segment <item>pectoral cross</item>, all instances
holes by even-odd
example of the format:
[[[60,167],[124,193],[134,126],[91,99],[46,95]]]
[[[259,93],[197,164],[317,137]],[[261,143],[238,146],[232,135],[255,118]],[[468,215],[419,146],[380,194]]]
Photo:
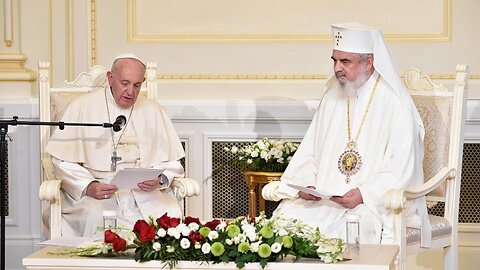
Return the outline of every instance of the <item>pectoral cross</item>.
[[[115,149],[112,153],[111,160],[112,164],[111,162],[111,172],[116,171],[117,161],[123,160],[122,159],[122,157],[118,157],[117,154],[116,150]]]

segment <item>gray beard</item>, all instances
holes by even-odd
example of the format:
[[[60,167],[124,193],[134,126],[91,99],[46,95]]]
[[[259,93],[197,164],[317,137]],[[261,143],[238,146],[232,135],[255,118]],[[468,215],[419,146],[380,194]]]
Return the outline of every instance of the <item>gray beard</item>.
[[[357,94],[356,90],[360,88],[362,85],[366,83],[368,79],[365,74],[361,74],[355,81],[351,82],[339,81],[339,84],[341,89],[345,95],[350,96],[357,96]]]

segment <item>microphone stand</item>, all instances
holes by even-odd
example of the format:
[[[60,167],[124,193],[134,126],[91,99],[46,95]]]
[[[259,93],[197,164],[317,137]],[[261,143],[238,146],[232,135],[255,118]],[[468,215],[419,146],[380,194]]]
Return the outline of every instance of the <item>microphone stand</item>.
[[[1,231],[1,241],[0,245],[1,253],[1,262],[0,269],[3,270],[5,269],[5,215],[6,209],[5,205],[6,199],[5,197],[6,193],[5,189],[5,185],[7,181],[6,168],[7,145],[6,138],[8,131],[8,126],[27,125],[41,125],[58,126],[61,131],[67,126],[96,126],[106,128],[115,127],[119,126],[118,125],[107,123],[79,123],[57,122],[24,121],[18,121],[18,116],[13,116],[13,120],[0,120],[0,163],[1,171],[0,186],[1,221],[0,229]]]

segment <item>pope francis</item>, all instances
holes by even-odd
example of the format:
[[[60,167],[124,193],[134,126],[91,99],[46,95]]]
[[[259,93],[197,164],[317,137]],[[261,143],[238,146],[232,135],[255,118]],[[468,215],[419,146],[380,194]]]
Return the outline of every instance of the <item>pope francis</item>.
[[[118,56],[114,61],[111,70],[106,74],[109,86],[104,89],[96,90],[75,99],[69,106],[62,117],[62,121],[83,123],[100,122],[112,123],[121,115],[125,116],[124,126],[118,133],[111,129],[92,127],[70,127],[54,132],[45,150],[52,155],[56,176],[62,180],[62,235],[73,236],[95,237],[97,227],[103,226],[103,211],[112,210],[117,212],[118,224],[130,228],[139,219],[144,219],[150,216],[157,218],[167,212],[171,216],[182,216],[180,205],[169,187],[171,181],[175,176],[183,177],[184,170],[179,161],[184,155],[184,150],[169,118],[163,108],[156,102],[139,95],[141,86],[145,79],[145,63],[132,53]],[[161,175],[152,179],[140,182],[135,189],[119,189],[114,185],[109,184],[116,172],[126,168],[158,168],[165,169]]]

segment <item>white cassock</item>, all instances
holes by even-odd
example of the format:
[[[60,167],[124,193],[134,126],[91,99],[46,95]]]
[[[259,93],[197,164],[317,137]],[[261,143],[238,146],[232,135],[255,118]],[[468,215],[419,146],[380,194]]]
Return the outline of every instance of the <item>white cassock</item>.
[[[185,154],[179,139],[167,114],[159,104],[139,95],[133,109],[123,109],[117,106],[108,87],[82,96],[71,103],[62,118],[63,122],[96,123],[113,123],[118,115],[125,115],[128,123],[118,132],[111,132],[111,128],[93,127],[74,127],[66,126],[64,130],[56,130],[49,141],[46,151],[53,156],[56,177],[62,181],[62,235],[91,237],[103,235],[97,232],[97,227],[103,226],[102,210],[117,210],[118,224],[130,229],[138,219],[145,219],[149,217],[158,218],[166,212],[171,216],[182,216],[180,204],[168,186],[174,177],[183,177],[184,170],[179,161]],[[116,146],[117,155],[122,158],[117,164],[116,171],[126,168],[164,168],[162,179],[164,183],[158,191],[144,192],[139,189],[122,189],[109,199],[99,200],[85,195],[86,188],[91,181],[109,183],[116,172],[111,171],[111,158],[113,150],[112,135]],[[108,102],[108,114],[106,102]]]
[[[388,190],[417,186],[423,184],[423,127],[418,125],[411,114],[389,88],[388,84],[381,78],[372,99],[370,108],[357,142],[357,149],[363,162],[359,171],[351,177],[350,183],[345,182],[346,177],[338,170],[338,161],[347,144],[347,109],[346,96],[335,81],[333,89],[328,89],[300,146],[282,177],[276,194],[282,201],[273,215],[282,214],[287,217],[297,218],[313,226],[318,226],[321,232],[327,236],[345,238],[345,216],[350,213],[361,214],[360,229],[360,243],[392,243],[393,218],[387,214],[384,208],[384,198]],[[299,198],[297,191],[286,184],[291,183],[304,186],[314,186],[317,190],[335,194],[342,195],[354,188],[359,188],[364,202],[353,209],[346,209],[328,199],[317,201],[309,201]],[[350,99],[351,138],[355,139],[378,73],[375,72],[369,79]],[[420,227],[426,216],[426,207],[424,199],[407,206],[408,226]]]

